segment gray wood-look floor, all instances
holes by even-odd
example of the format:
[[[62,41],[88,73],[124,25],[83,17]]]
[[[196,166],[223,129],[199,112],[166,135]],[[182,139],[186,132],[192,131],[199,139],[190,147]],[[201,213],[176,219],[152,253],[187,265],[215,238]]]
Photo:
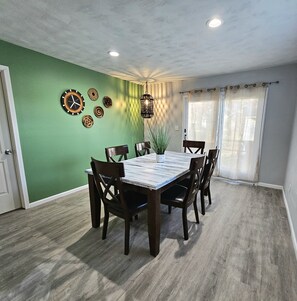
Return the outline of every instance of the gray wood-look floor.
[[[155,258],[149,255],[146,219],[146,213],[141,214],[138,221],[133,221],[131,229],[130,253],[127,257],[123,253],[124,224],[122,220],[115,218],[110,222],[107,240],[101,241],[101,229],[91,229],[88,195],[87,190],[29,210],[20,210],[0,216],[0,300],[183,300],[297,300],[297,264],[291,240],[287,215],[280,191],[264,188],[241,185],[233,185],[215,180],[212,184],[213,204],[208,208],[205,216],[200,216],[200,225],[195,224],[194,210],[190,207],[188,216],[190,231],[189,241],[183,241],[181,209],[173,209],[172,214],[168,216],[166,207],[162,207],[161,244],[160,254]]]

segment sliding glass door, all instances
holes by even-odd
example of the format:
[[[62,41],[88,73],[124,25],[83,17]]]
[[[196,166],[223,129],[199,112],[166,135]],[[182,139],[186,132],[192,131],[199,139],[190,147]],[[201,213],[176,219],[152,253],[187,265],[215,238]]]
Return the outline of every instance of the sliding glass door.
[[[204,93],[201,92],[193,97],[189,97],[189,100],[187,104],[187,114],[188,118],[186,127],[187,129],[187,140],[197,140],[206,142],[205,148],[207,149],[214,148],[217,144],[218,117],[219,101],[219,91],[215,90],[207,91]]]
[[[244,88],[235,87],[234,89],[221,90],[216,93],[207,91],[192,95],[188,99],[186,107],[188,117],[186,121],[187,135],[187,140],[202,140],[206,141],[206,151],[217,146],[220,150],[220,158],[217,167],[217,172],[219,176],[236,180],[243,180],[253,182],[258,181],[259,162],[260,156],[264,110],[266,88],[262,87]]]

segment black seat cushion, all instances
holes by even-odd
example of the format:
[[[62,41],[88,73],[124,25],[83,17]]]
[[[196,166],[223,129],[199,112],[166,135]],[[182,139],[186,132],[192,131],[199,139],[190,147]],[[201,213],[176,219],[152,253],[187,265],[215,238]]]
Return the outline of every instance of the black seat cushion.
[[[173,204],[178,207],[179,207],[179,203],[181,206],[187,192],[187,188],[181,185],[175,185],[162,193],[161,196],[161,200],[162,204],[170,205]]]
[[[124,192],[124,196],[129,211],[138,211],[146,208],[147,206],[147,199],[146,195],[137,192],[131,191],[126,191]],[[118,193],[114,198],[109,199],[107,207],[110,209],[112,208],[118,211],[122,211],[123,209],[120,203],[120,197]]]

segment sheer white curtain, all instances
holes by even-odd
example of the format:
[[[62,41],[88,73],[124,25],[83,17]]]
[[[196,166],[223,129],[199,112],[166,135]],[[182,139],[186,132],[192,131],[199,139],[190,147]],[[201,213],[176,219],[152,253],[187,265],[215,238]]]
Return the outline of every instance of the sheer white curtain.
[[[257,182],[258,180],[259,165],[262,139],[262,134],[267,88],[263,86],[247,88],[236,86],[232,89],[229,87],[225,90],[218,89],[209,91],[205,90],[185,97],[186,103],[186,116],[187,140],[199,140],[206,141],[206,152],[211,148],[218,146],[220,149],[220,156],[217,165],[216,175],[230,179]]]
[[[217,145],[217,130],[218,122],[219,100],[219,90],[217,89],[215,90],[207,91],[207,90],[196,93],[188,96],[188,109],[187,136],[187,140],[193,140],[204,141],[206,142],[205,149],[207,150],[213,148]]]
[[[258,181],[258,175],[263,124],[266,93],[267,88],[263,87],[254,87],[252,88],[227,89],[223,102],[223,106],[222,119],[220,133],[220,146],[221,150],[220,157],[220,161],[218,165],[218,170],[219,176],[225,177],[231,179],[242,180],[254,182]]]

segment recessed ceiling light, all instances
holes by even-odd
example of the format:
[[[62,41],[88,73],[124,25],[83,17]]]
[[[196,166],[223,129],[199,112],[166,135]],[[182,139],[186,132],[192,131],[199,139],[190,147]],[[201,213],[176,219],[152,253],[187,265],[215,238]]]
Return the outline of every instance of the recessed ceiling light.
[[[119,53],[115,51],[110,51],[108,52],[110,56],[116,57],[119,56]]]
[[[222,25],[223,21],[220,19],[216,17],[214,18],[213,18],[207,21],[207,23],[206,23],[208,27],[212,28],[216,28]]]

